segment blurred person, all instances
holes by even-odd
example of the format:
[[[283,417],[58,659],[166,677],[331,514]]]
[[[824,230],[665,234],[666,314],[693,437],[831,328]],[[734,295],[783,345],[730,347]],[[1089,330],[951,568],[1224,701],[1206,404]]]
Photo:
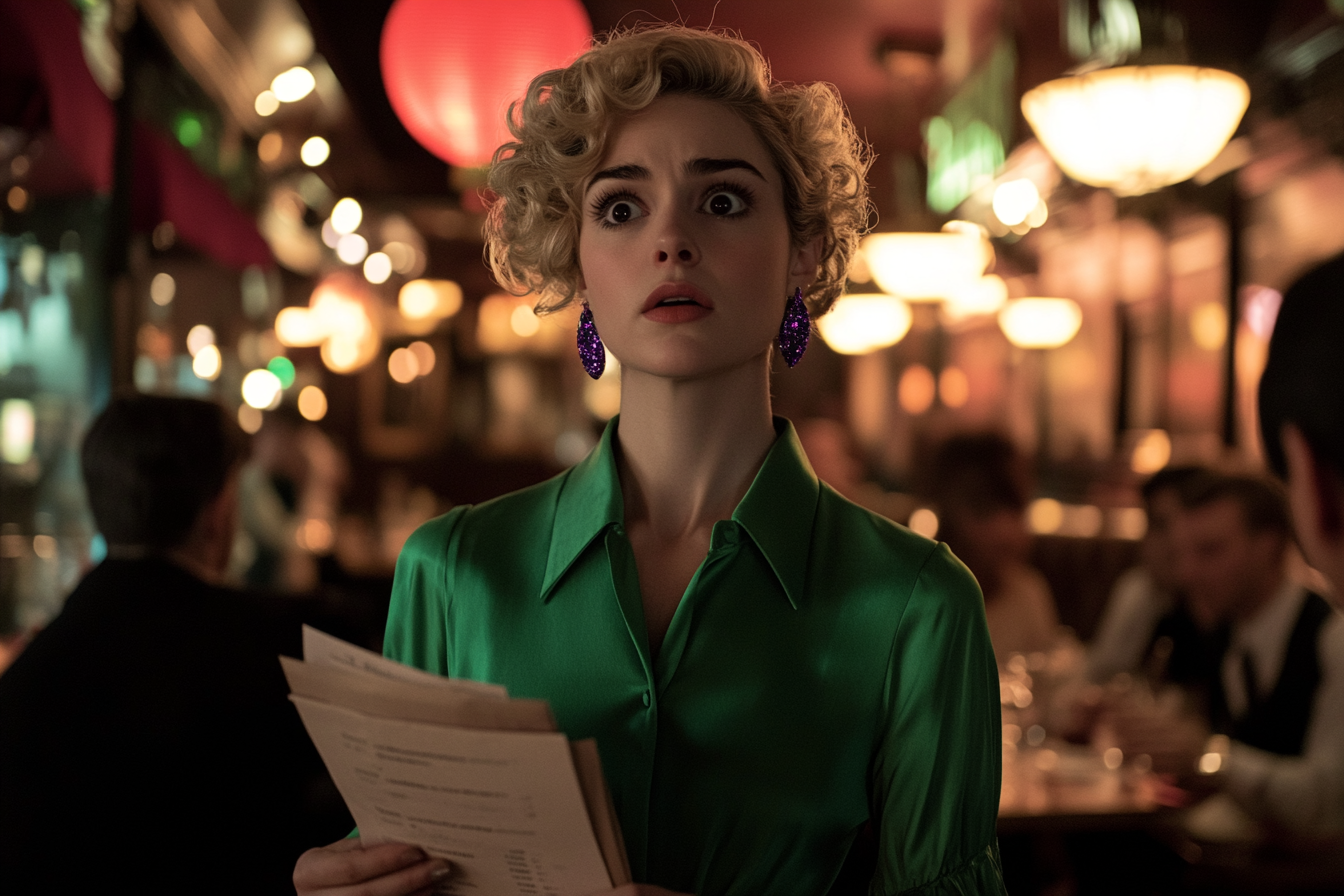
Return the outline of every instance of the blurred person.
[[[318,568],[314,554],[329,551],[334,540],[332,527],[337,516],[340,488],[346,476],[346,460],[321,429],[307,422],[293,405],[283,404],[264,414],[262,426],[252,439],[252,454],[240,474],[240,530],[245,544],[238,560],[244,569],[233,572],[250,586],[293,592],[310,591],[318,585]],[[303,528],[309,520],[317,521],[316,531],[326,534],[325,540],[309,538],[313,530]]]
[[[1177,569],[1172,530],[1181,511],[1181,491],[1195,487],[1212,472],[1200,466],[1181,466],[1162,469],[1143,484],[1142,491],[1148,523],[1140,551],[1140,565],[1125,572],[1116,582],[1088,654],[1088,677],[1099,684],[1121,673],[1144,674],[1155,684],[1170,683],[1195,686],[1208,679],[1215,664],[1220,661],[1227,637],[1226,616],[1189,603],[1176,587]]]
[[[983,591],[988,625],[996,657],[1002,665],[1010,654],[1048,650],[1055,642],[1059,631],[1058,613],[1047,581],[1027,560],[1031,538],[1023,518],[1031,489],[1025,460],[1007,438],[993,433],[953,436],[940,446],[931,463],[928,489],[939,518],[939,536],[973,572]]]
[[[1126,706],[1115,720],[1126,753],[1150,753],[1159,768],[1188,775],[1205,752],[1219,754],[1210,766],[1218,772],[1206,782],[1223,791],[1251,817],[1268,826],[1313,836],[1344,833],[1344,621],[1322,598],[1288,579],[1286,562],[1292,534],[1284,498],[1271,482],[1251,475],[1217,475],[1182,495],[1183,507],[1173,527],[1178,587],[1184,590],[1193,606],[1210,615],[1225,614],[1231,621],[1230,642],[1209,683],[1210,705],[1207,719],[1173,701],[1161,700],[1149,707]]]
[[[1344,590],[1344,253],[1324,262],[1297,280],[1285,293],[1270,342],[1267,362],[1259,387],[1259,417],[1264,448],[1274,470],[1285,480],[1298,540],[1308,562],[1331,582],[1335,601]]]
[[[59,614],[0,677],[0,885],[12,892],[74,893],[93,888],[152,893],[292,893],[292,864],[304,849],[349,829],[350,821],[292,706],[276,655],[301,651],[299,622],[270,601],[219,587],[234,538],[239,472],[247,450],[246,438],[222,407],[193,399],[140,396],[114,399],[94,422],[83,444],[82,468],[93,516],[108,545],[108,558],[84,577]],[[238,838],[245,831],[246,845],[221,859],[217,843]]]

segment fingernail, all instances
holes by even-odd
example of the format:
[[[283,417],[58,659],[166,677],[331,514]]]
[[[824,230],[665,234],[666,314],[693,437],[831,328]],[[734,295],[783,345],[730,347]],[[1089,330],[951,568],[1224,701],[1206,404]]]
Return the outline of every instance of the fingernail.
[[[437,882],[446,878],[452,873],[452,865],[445,863],[433,869],[430,873],[431,880]]]

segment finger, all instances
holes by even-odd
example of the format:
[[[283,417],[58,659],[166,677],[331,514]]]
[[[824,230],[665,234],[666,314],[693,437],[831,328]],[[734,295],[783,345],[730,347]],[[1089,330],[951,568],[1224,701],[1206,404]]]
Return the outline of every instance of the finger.
[[[425,861],[426,856],[420,849],[404,844],[382,844],[366,847],[354,839],[306,851],[299,859],[294,872],[294,883],[298,891],[325,889],[359,883],[381,877]]]
[[[449,863],[440,859],[432,859],[372,880],[367,880],[356,888],[346,891],[337,891],[330,896],[409,896],[413,894],[433,894],[451,875],[452,869]]]

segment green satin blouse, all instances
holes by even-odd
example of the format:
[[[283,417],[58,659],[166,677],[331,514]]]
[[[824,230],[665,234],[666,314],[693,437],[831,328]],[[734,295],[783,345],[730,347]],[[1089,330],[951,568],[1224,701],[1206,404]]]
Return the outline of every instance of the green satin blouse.
[[[613,454],[616,419],[585,461],[545,483],[478,505],[459,507],[419,528],[407,542],[397,566],[385,643],[387,656],[441,674],[503,684],[512,696],[546,699],[570,738],[596,737],[636,880],[691,894],[827,894],[866,822],[876,830],[878,853],[871,894],[1002,894],[995,833],[1002,743],[997,676],[979,586],[948,549],[847,501],[815,477],[790,423],[777,418],[778,438],[732,518],[715,523],[709,552],[684,593],[657,658],[650,655],[633,551],[623,531],[623,501]]]

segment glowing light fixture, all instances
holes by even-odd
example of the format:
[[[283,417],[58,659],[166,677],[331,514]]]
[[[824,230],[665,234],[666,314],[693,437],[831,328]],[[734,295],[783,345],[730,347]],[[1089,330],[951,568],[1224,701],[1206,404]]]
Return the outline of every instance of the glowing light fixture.
[[[999,184],[994,191],[992,201],[992,208],[995,215],[1002,223],[1011,227],[1026,221],[1028,217],[1041,201],[1040,193],[1034,182],[1026,178],[1016,178]]]
[[[972,287],[981,277],[993,258],[992,248],[980,232],[955,230],[938,233],[881,233],[865,237],[861,247],[874,280],[884,293],[911,301],[939,301]]]
[[[217,346],[210,344],[204,346],[193,355],[192,368],[194,375],[203,380],[212,381],[218,378],[222,367],[222,356]]]
[[[152,301],[159,306],[166,306],[172,302],[175,295],[176,284],[174,278],[166,272],[160,272],[153,277],[150,284],[150,296]]]
[[[436,354],[433,348],[426,342],[417,340],[408,345],[407,349],[415,355],[418,364],[420,376],[425,376],[432,372],[436,363]]]
[[[6,399],[0,405],[0,459],[9,464],[25,464],[31,457],[33,452],[36,424],[34,407],[31,401],[24,399]]]
[[[1109,188],[1119,195],[1139,195],[1188,179],[1214,159],[1234,133],[1249,102],[1250,92],[1244,80],[1222,70],[1176,65],[1113,67],[1047,82],[1027,92],[1022,99],[1022,111],[1047,151],[1071,178],[1093,186]]]
[[[977,315],[996,314],[1008,300],[1008,288],[1002,278],[994,274],[987,274],[965,287],[949,295],[944,306],[944,312],[953,322]]]
[[[832,349],[842,354],[861,355],[898,343],[908,332],[912,323],[913,315],[907,303],[891,295],[873,293],[845,295],[838,299],[830,311],[816,320],[815,325],[821,336]]]
[[[282,345],[293,347],[309,347],[318,345],[326,338],[327,334],[317,317],[313,315],[310,308],[297,306],[282,308],[275,318],[275,330],[277,338]]]
[[[355,199],[347,197],[339,200],[334,206],[330,216],[330,220],[333,228],[337,233],[343,235],[353,233],[359,226],[362,221],[363,214],[361,205]]]
[[[390,377],[399,384],[408,384],[417,378],[420,374],[418,359],[415,354],[406,348],[398,348],[390,353],[388,361],[388,369]]]
[[[348,233],[341,237],[336,246],[336,253],[339,259],[348,264],[358,264],[364,260],[368,252],[368,241],[362,236],[355,233]]]
[[[364,261],[363,270],[365,278],[371,283],[376,284],[385,283],[392,273],[392,263],[388,255],[382,252],[375,252],[368,255]]]
[[[244,377],[241,387],[242,398],[247,405],[260,410],[270,409],[278,406],[283,389],[280,379],[271,370],[261,369],[254,369]]]
[[[1079,331],[1082,321],[1082,311],[1076,302],[1065,298],[1041,297],[1032,297],[1012,300],[999,312],[998,319],[1001,329],[1012,344],[1021,348],[1056,348],[1069,342]]]
[[[316,81],[313,75],[306,67],[296,66],[277,75],[273,80],[270,88],[276,99],[283,103],[292,103],[302,99],[312,92],[316,85]]]
[[[398,301],[401,314],[409,320],[441,319],[455,315],[462,305],[462,291],[459,285],[453,281],[418,279],[406,283],[399,292]]]
[[[330,145],[325,139],[319,136],[309,137],[300,147],[300,160],[309,167],[316,167],[322,164],[330,157]]]
[[[1136,442],[1131,455],[1131,469],[1138,475],[1151,475],[1164,468],[1171,458],[1172,448],[1170,437],[1164,430],[1155,429],[1147,432]]]
[[[254,102],[254,108],[257,114],[262,117],[268,117],[273,114],[279,109],[280,101],[272,91],[268,89],[258,94]]]
[[[300,392],[297,401],[298,410],[305,419],[315,422],[325,417],[328,409],[328,402],[325,394],[320,387],[313,385],[305,386]]]
[[[198,324],[189,330],[186,339],[186,345],[189,353],[193,358],[204,348],[215,344],[217,338],[212,328],[203,324]]]

